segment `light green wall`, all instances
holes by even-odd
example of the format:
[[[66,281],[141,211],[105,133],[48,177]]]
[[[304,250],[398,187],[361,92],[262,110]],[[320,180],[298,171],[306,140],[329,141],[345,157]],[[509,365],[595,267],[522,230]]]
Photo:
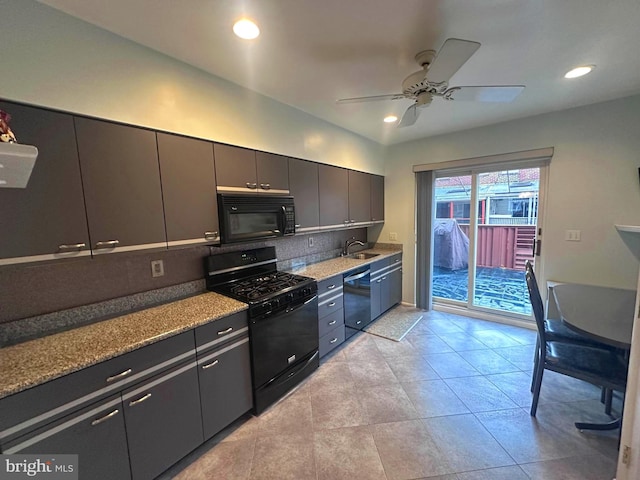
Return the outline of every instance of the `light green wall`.
[[[543,235],[544,262],[541,266],[544,279],[577,282],[635,289],[638,275],[638,262],[626,247],[613,224],[640,224],[640,185],[638,175],[640,164],[640,95],[627,98],[581,107],[392,146],[387,156],[385,172],[386,180],[386,222],[380,234],[379,241],[388,241],[390,232],[397,232],[405,253],[404,272],[404,301],[414,303],[414,247],[415,189],[413,165],[549,147],[554,147],[555,151],[549,171],[549,184]],[[582,230],[582,242],[564,241],[565,229]]]
[[[0,5],[0,38],[2,42],[0,98],[22,102],[195,136],[379,174],[383,173],[383,146],[293,108],[172,59],[31,0],[1,0]]]

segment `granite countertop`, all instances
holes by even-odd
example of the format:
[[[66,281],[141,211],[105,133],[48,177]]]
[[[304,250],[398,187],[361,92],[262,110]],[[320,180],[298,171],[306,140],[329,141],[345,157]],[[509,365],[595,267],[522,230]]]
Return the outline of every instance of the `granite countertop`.
[[[374,248],[359,251],[353,253],[368,253],[377,254],[377,256],[367,259],[357,259],[345,257],[339,257],[313,264],[292,268],[289,272],[309,277],[319,281],[329,278],[335,275],[339,275],[364,265],[366,265],[402,252],[402,249],[378,249]]]
[[[0,398],[10,395],[134,350],[180,333],[247,309],[246,304],[215,293],[210,292],[133,313],[0,349]]]

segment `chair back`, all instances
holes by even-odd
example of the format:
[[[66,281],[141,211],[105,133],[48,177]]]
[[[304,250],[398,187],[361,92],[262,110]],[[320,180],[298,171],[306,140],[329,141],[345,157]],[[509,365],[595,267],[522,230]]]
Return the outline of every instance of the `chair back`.
[[[532,268],[531,270],[527,269],[525,273],[525,277],[531,303],[535,319],[540,340],[540,344],[542,351],[546,350],[544,346],[546,342],[545,332],[544,311],[544,306]]]

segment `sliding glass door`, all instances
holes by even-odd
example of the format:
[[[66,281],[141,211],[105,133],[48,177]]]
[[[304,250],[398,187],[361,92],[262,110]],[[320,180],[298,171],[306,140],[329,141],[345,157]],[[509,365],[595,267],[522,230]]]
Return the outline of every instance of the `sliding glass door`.
[[[504,315],[529,316],[531,312],[524,276],[525,262],[534,260],[533,248],[539,233],[540,211],[539,207],[542,168],[536,167],[484,171],[476,170],[455,175],[437,174],[435,182],[435,216],[433,224],[433,300],[463,305],[471,309],[487,309]]]

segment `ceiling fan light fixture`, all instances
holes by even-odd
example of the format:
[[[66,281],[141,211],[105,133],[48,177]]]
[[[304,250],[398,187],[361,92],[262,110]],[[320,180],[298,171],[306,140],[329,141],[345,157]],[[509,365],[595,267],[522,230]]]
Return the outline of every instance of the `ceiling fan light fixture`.
[[[386,123],[394,123],[398,121],[398,117],[395,115],[388,115],[384,117],[383,121]]]
[[[565,78],[569,79],[576,78],[583,76],[591,72],[595,67],[595,65],[584,65],[572,69],[565,74],[564,77]]]
[[[260,34],[260,30],[258,26],[252,21],[246,18],[242,18],[234,23],[233,28],[234,33],[240,38],[249,40],[257,38]]]

